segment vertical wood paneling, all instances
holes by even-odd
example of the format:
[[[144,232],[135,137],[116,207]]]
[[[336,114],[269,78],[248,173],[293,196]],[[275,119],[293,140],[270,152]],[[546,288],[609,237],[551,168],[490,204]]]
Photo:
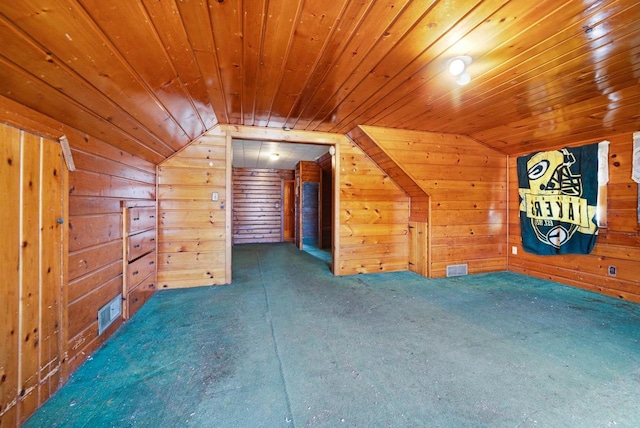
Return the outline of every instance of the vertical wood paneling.
[[[227,104],[227,112],[230,123],[242,123],[243,69],[243,38],[242,23],[243,17],[242,2],[238,0],[228,0],[223,2],[215,1],[208,1],[211,26],[214,30],[213,39],[217,52],[218,62]]]
[[[135,22],[147,23],[151,21],[149,15],[141,2],[128,2],[117,5],[97,0],[80,0],[81,4],[97,25],[106,35],[117,51],[136,72],[143,86],[147,87],[155,95],[165,108],[169,119],[175,121],[191,140],[204,131],[204,123],[195,107],[190,95],[179,77],[162,44],[158,33],[152,25],[137,25],[131,26],[126,20],[120,19],[124,15]],[[131,49],[131,45],[144,46],[145,55],[140,55],[140,50]]]
[[[509,254],[509,269],[521,273],[547,279],[633,301],[640,303],[640,225],[637,219],[638,185],[631,180],[632,156],[632,133],[626,133],[605,137],[610,141],[609,162],[610,179],[607,185],[607,227],[600,229],[596,245],[590,255],[539,256],[527,253],[522,249],[519,216],[518,187],[516,162],[518,156],[510,156],[509,161],[509,246],[517,249],[517,255]],[[609,275],[608,270],[609,266],[614,266],[618,269],[615,276]],[[583,145],[600,141],[589,140],[575,143],[575,145]]]
[[[424,222],[417,222],[411,221],[409,227],[410,252],[409,259],[409,270],[426,277],[429,277],[428,266],[428,244],[427,240],[428,232],[428,224]]]
[[[194,54],[201,74],[214,110],[219,120],[224,123],[230,123],[226,103],[226,97],[223,89],[218,58],[213,38],[208,3],[204,1],[192,1],[188,2],[175,2],[180,12],[173,15],[174,19],[179,16]]]
[[[201,286],[226,283],[226,265],[231,263],[226,254],[227,227],[226,212],[227,204],[232,203],[226,181],[227,155],[227,136],[210,133],[204,135],[171,158],[158,166],[158,194],[159,218],[158,241],[158,286],[163,289]],[[215,191],[218,195],[218,201],[212,201],[212,195]]]
[[[336,224],[338,228],[337,251],[334,255],[335,259],[334,273],[340,275],[408,270],[409,244],[408,239],[409,199],[402,190],[379,169],[371,159],[367,157],[361,149],[351,142],[342,142],[339,149],[339,201],[337,205]]]
[[[158,153],[170,154],[174,151],[165,145],[172,145],[175,150],[190,140],[161,103],[157,94],[153,92],[143,83],[92,20],[76,2],[51,3],[52,2],[26,2],[1,5],[2,13],[29,36],[31,43],[46,46],[46,55],[32,62],[40,64],[44,62],[59,63],[69,75],[63,80],[57,79],[48,86],[42,84],[40,78],[47,80],[53,74],[33,70],[32,74],[21,78],[29,80],[30,84],[18,93],[9,89],[6,95],[32,108],[116,145],[126,142],[141,155],[150,156],[143,146],[151,147]],[[111,119],[119,124],[129,122],[132,117],[139,122],[138,127],[147,129],[154,134],[136,141],[128,141],[127,135],[117,126],[111,126]],[[86,102],[84,97],[75,96],[73,100],[67,99],[65,89],[71,81],[73,87],[84,87],[85,91],[69,90],[75,94],[89,94],[94,101]],[[99,115],[93,110],[96,105],[104,105],[111,104],[107,109],[99,109]],[[28,88],[33,87],[38,89],[31,97],[25,97]],[[12,74],[24,74],[23,69],[14,68]],[[131,117],[121,123],[122,113]],[[128,126],[138,135],[135,127]]]
[[[262,38],[266,19],[266,12],[267,2],[264,0],[243,0],[243,6],[244,12],[242,17],[243,21],[243,56],[242,60],[243,86],[242,108],[243,114],[243,124],[251,126],[254,124],[254,108],[258,91],[257,82],[258,78],[260,55],[263,48],[263,42]]]
[[[447,265],[467,263],[470,273],[506,270],[506,156],[490,149],[467,137],[458,135],[397,130],[373,127],[362,127],[381,149],[425,192],[430,195],[430,237],[426,240],[430,246],[430,277],[445,276]]]
[[[282,242],[283,238],[282,233],[283,180],[292,180],[294,176],[294,170],[253,169],[247,168],[233,168],[233,244],[248,243],[273,242]]]
[[[2,155],[0,162],[0,195],[3,201],[3,207],[0,211],[0,226],[1,258],[3,273],[3,279],[0,283],[0,294],[3,308],[0,312],[0,377],[0,426],[10,427],[17,424],[18,412],[17,404],[19,383],[18,369],[19,361],[19,343],[21,335],[19,329],[19,313],[20,297],[17,286],[20,282],[20,195],[21,191],[20,184],[20,133],[16,128],[0,125],[0,151]]]
[[[42,161],[42,184],[41,199],[42,203],[41,226],[42,259],[40,269],[40,304],[41,302],[39,335],[40,347],[40,391],[39,404],[43,404],[60,386],[61,372],[61,363],[64,345],[61,341],[61,326],[63,309],[61,300],[62,290],[60,283],[62,275],[62,239],[63,225],[58,222],[63,219],[63,198],[67,195],[62,195],[64,170],[61,149],[58,144],[43,140]]]
[[[69,174],[63,166],[58,144],[44,139],[42,156],[37,151],[25,150],[25,177],[22,183],[25,203],[23,210],[30,217],[22,226],[23,239],[14,234],[20,232],[17,219],[20,213],[9,205],[1,213],[17,218],[2,222],[7,228],[15,224],[15,229],[1,234],[17,244],[25,265],[35,263],[34,254],[39,254],[40,269],[30,270],[22,280],[23,284],[33,288],[22,294],[23,314],[33,313],[33,301],[38,301],[44,309],[38,311],[37,332],[31,323],[19,332],[17,326],[5,333],[3,326],[1,340],[9,345],[0,352],[1,358],[18,355],[18,349],[11,347],[11,338],[21,337],[22,351],[37,344],[39,370],[36,382],[41,385],[38,394],[28,393],[33,380],[30,376],[32,361],[26,361],[19,385],[17,374],[10,387],[0,382],[5,391],[24,387],[23,417],[32,409],[34,400],[38,406],[96,349],[119,327],[120,321],[115,322],[102,336],[97,337],[97,310],[122,292],[122,223],[119,203],[124,199],[155,199],[155,167],[147,161],[6,99],[0,97],[0,119],[55,140],[64,133],[68,137],[77,170]],[[29,242],[34,233],[38,227],[41,242],[54,239],[61,227],[69,228],[63,237],[39,250]],[[46,208],[33,223],[28,206],[35,193],[41,194],[42,205]],[[11,146],[3,142],[2,149],[7,152],[5,165],[20,166],[19,155],[10,156]],[[11,303],[18,294],[6,297],[8,313],[1,311],[0,317],[13,313]],[[42,181],[32,180],[31,168],[42,168]],[[52,287],[52,281],[64,277],[64,289]],[[7,204],[22,206],[17,198],[7,198]],[[14,410],[10,410],[2,418],[18,418]],[[68,195],[68,204],[60,205],[61,194]],[[2,319],[0,325],[10,326],[15,322]],[[9,367],[0,359],[0,371]],[[66,242],[67,233],[73,240],[69,247]],[[9,175],[2,173],[3,183]],[[37,289],[32,285],[37,276]],[[1,414],[7,403],[3,401]],[[62,217],[64,225],[57,223]]]
[[[254,126],[268,126],[271,115],[272,106],[282,79],[283,68],[291,47],[300,10],[300,5],[286,0],[268,0],[267,17],[263,37],[264,41],[259,63],[261,67],[259,71],[256,85],[257,91],[254,112]]]
[[[288,117],[296,101],[306,86],[310,77],[309,70],[315,70],[319,62],[329,45],[330,35],[337,32],[337,26],[346,9],[348,2],[344,1],[320,2],[300,2],[299,6],[300,10],[296,20],[295,36],[290,42],[280,77],[279,86],[272,103],[269,126],[282,126]]]
[[[189,93],[200,116],[204,123],[206,129],[213,127],[217,122],[206,87],[196,63],[195,56],[189,42],[186,31],[179,18],[179,12],[175,2],[164,1],[143,0],[144,5],[167,52],[172,61],[174,67]]]
[[[35,411],[38,405],[38,388],[39,378],[41,341],[39,340],[40,332],[40,317],[39,313],[42,287],[41,278],[40,241],[41,185],[45,185],[46,179],[41,179],[41,145],[40,138],[32,134],[22,133],[21,145],[22,187],[21,204],[22,208],[21,263],[21,303],[20,308],[21,330],[20,390],[24,392],[20,400],[20,410],[21,420]],[[51,286],[56,286],[55,281]],[[58,290],[60,285],[58,280]]]
[[[21,425],[61,384],[60,379],[63,349],[61,330],[63,315],[63,233],[62,226],[57,221],[65,211],[66,195],[62,193],[65,171],[60,146],[56,143],[5,125],[0,125],[0,143],[2,147],[3,159],[1,196],[6,205],[3,209],[3,226],[2,235],[8,237],[2,247],[3,256],[0,267],[8,276],[0,289],[0,299],[3,303],[0,336],[3,342],[0,351],[0,426]]]

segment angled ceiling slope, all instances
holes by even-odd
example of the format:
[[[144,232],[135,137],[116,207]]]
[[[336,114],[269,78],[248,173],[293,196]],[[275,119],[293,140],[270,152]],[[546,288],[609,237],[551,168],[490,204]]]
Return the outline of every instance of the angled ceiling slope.
[[[101,0],[25,0],[0,2],[0,94],[157,164],[217,123],[324,131],[344,133],[361,124],[469,135],[505,153],[518,153],[640,128],[640,4],[630,0],[546,0],[534,2],[527,0],[390,0],[386,1],[312,0],[139,0],[106,2]],[[458,54],[471,56],[470,83],[461,87],[444,71],[448,60]]]

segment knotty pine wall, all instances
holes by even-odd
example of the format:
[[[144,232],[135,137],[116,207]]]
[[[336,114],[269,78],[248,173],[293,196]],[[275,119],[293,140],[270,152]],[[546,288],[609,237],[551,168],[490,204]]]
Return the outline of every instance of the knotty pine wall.
[[[339,275],[363,273],[375,273],[407,270],[409,255],[408,226],[409,216],[409,198],[359,147],[350,141],[341,143],[338,151],[339,157],[337,168],[339,172],[339,201],[337,218],[338,236],[334,261],[338,265],[334,272]]]
[[[230,283],[231,207],[232,202],[229,197],[231,189],[231,171],[227,164],[230,159],[231,138],[213,131],[206,134],[195,140],[173,156],[158,166],[158,195],[159,217],[158,242],[158,283],[160,289],[179,288]],[[212,192],[218,192],[218,201],[212,201]]]
[[[507,186],[507,157],[466,136],[449,134],[408,131],[367,126],[362,127],[373,140],[430,196],[431,204],[429,231],[430,277],[445,277],[447,265],[467,263],[469,273],[475,273],[504,270],[507,266],[506,244],[507,236],[506,190]]]
[[[59,382],[65,382],[67,377],[121,325],[119,319],[101,335],[97,336],[97,310],[122,292],[122,221],[120,203],[126,199],[155,199],[155,166],[151,163],[5,98],[0,97],[0,121],[55,141],[62,135],[67,135],[77,170],[69,173],[68,219],[63,219],[68,228],[68,246],[62,255],[67,267],[67,281],[63,286],[63,296],[67,303],[62,306],[62,324],[59,329],[63,339],[62,375]]]
[[[283,197],[282,180],[294,180],[294,170],[243,168],[233,168],[233,244],[282,242],[282,213]]]
[[[122,262],[123,226],[121,202],[125,200],[155,200],[155,182],[156,178],[154,165],[114,147],[86,136],[72,145],[72,152],[77,170],[70,173],[69,207],[69,364],[72,371],[101,345],[108,336],[119,327],[119,319],[102,335],[97,337],[97,310],[122,292]]]
[[[610,141],[609,162],[610,179],[607,188],[607,227],[600,230],[596,246],[590,255],[539,256],[527,253],[522,249],[519,219],[519,206],[517,172],[516,166],[517,156],[509,156],[509,245],[517,247],[517,255],[510,254],[508,262],[509,270],[599,292],[616,297],[640,303],[640,226],[637,218],[638,184],[631,180],[632,156],[632,133],[626,133],[604,138]],[[608,275],[608,266],[616,266],[617,270],[616,276]],[[591,140],[575,143],[581,145],[598,142]]]
[[[0,212],[0,237],[2,252],[0,263],[4,278],[0,283],[0,402],[0,426],[20,425],[61,386],[62,362],[64,356],[64,338],[62,333],[64,300],[63,283],[67,276],[61,249],[66,248],[64,228],[57,220],[66,217],[68,176],[59,143],[0,123],[0,150],[2,154],[0,165],[0,194],[3,206]]]

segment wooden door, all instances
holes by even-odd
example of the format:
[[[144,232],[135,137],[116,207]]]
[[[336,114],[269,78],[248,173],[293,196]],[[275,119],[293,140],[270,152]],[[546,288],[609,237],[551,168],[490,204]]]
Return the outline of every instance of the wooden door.
[[[409,222],[409,270],[426,277],[428,276],[427,243],[427,224],[424,222]]]
[[[0,125],[0,149],[3,161],[0,165],[0,192],[3,206],[0,210],[0,245],[3,254],[0,264],[4,277],[0,284],[0,376],[0,426],[19,426],[46,400],[57,390],[61,383],[61,378],[65,328],[64,315],[65,302],[62,285],[65,280],[65,227],[67,173],[59,144],[5,125]]]
[[[321,170],[321,177],[319,195],[320,200],[319,203],[319,248],[331,248],[332,240],[333,199],[333,179],[331,170]]]
[[[295,180],[284,180],[283,193],[283,241],[293,241],[295,232]]]

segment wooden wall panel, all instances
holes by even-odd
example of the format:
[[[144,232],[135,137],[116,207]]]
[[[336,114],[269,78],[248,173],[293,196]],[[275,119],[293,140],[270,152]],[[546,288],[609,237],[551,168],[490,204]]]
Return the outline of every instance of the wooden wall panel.
[[[161,289],[191,287],[227,283],[231,280],[225,266],[231,263],[226,254],[227,240],[230,240],[230,226],[226,216],[227,204],[233,203],[227,183],[227,157],[227,139],[226,135],[205,134],[176,154],[158,166],[158,201],[159,217],[158,240],[158,284]],[[212,195],[216,191],[219,199],[213,202]]]
[[[300,171],[300,175],[302,182],[320,182],[321,174],[321,169],[319,165],[315,162],[307,161],[300,161],[299,164]]]
[[[430,197],[429,228],[428,240],[430,263],[429,276],[434,277],[446,276],[446,265],[467,263],[469,273],[505,270],[507,265],[506,242],[506,230],[507,214],[506,210],[507,164],[506,156],[488,148],[473,139],[461,135],[408,131],[367,126],[361,128],[390,159]],[[447,229],[455,229],[459,231],[455,238],[447,234]]]
[[[19,264],[20,258],[20,203],[20,134],[19,130],[3,125],[0,129],[0,149],[3,160],[0,164],[0,191],[5,202],[3,207],[0,211],[0,239],[2,243],[2,256],[3,280],[0,284],[0,293],[3,303],[3,308],[0,312],[0,341],[3,345],[0,349],[0,415],[0,425],[5,426],[11,426],[17,424],[18,414],[17,400],[19,379],[18,374],[20,336],[18,332],[20,320],[18,316],[20,303],[18,291],[14,284],[19,284],[20,278]]]
[[[122,292],[122,260],[123,230],[121,200],[155,200],[155,168],[152,164],[127,154],[116,155],[110,146],[88,137],[79,140],[69,139],[77,170],[70,173],[69,226],[69,252],[68,365],[68,373],[78,366],[105,341],[108,336],[119,327],[122,321],[118,320],[105,332],[98,337],[97,316],[98,310]]]
[[[251,243],[282,242],[282,208],[283,202],[282,189],[282,180],[294,180],[294,170],[257,169],[245,168],[233,168],[233,244]]]
[[[339,148],[339,200],[336,227],[338,228],[337,251],[336,258],[339,264],[333,268],[337,275],[399,271],[408,269],[409,249],[408,233],[409,211],[409,199],[401,189],[380,170],[372,160],[366,156],[360,148],[351,142],[342,142]],[[371,212],[371,216],[351,215],[355,212]]]
[[[631,180],[632,156],[632,133],[626,133],[607,137],[610,142],[609,161],[610,180],[607,186],[607,228],[600,228],[597,243],[590,255],[539,256],[527,253],[522,249],[519,219],[518,188],[516,162],[518,156],[510,156],[509,161],[509,246],[517,248],[517,255],[509,254],[509,270],[559,282],[640,303],[640,225],[637,218],[638,196],[638,185]],[[615,276],[609,275],[608,270],[609,266],[615,266],[617,271]],[[580,145],[598,142],[599,140],[575,142]]]
[[[97,310],[120,293],[122,274],[122,224],[120,203],[124,199],[155,199],[155,166],[147,161],[0,96],[0,121],[56,141],[62,134],[67,136],[77,170],[61,178],[61,169],[43,160],[58,155],[59,146],[56,142],[44,148],[40,157],[43,161],[41,167],[51,176],[64,181],[68,202],[63,208],[63,214],[47,210],[40,215],[42,224],[41,238],[48,239],[61,217],[68,228],[65,236],[71,240],[69,246],[64,240],[61,250],[54,254],[45,252],[39,262],[44,268],[39,274],[41,283],[47,283],[50,277],[64,276],[62,293],[47,288],[38,298],[52,301],[51,307],[55,308],[55,301],[61,302],[61,314],[53,313],[48,307],[41,312],[38,361],[42,364],[57,361],[63,364],[49,364],[50,370],[41,372],[40,391],[36,401],[27,393],[21,409],[24,417],[38,406],[65,381],[68,376],[120,326],[119,320],[98,337]],[[43,182],[40,189],[47,206],[53,209],[55,205],[52,201],[61,198],[54,188]],[[25,151],[25,174],[32,175],[32,169],[39,164],[35,152]],[[35,265],[36,259],[29,245],[20,250],[27,263]],[[23,184],[28,194],[36,191],[40,183],[28,178]],[[24,236],[31,236],[35,233],[31,219],[23,225]],[[22,279],[24,284],[31,288],[37,271]],[[24,375],[22,385],[27,391],[34,379]],[[56,327],[57,335],[45,335],[43,329]],[[1,234],[9,239],[20,229]],[[17,414],[10,411],[1,418],[11,418]],[[10,357],[17,351],[8,346],[7,352]],[[18,227],[16,221],[2,223]],[[31,313],[31,303],[23,301],[30,308],[25,314]],[[6,387],[0,383],[5,392],[13,387]],[[12,325],[1,320],[0,325]],[[33,366],[33,360],[24,367]],[[13,329],[16,339],[18,329]],[[13,215],[9,209],[6,215]]]
[[[3,304],[0,320],[0,426],[20,425],[54,392],[60,387],[64,348],[62,331],[64,302],[63,287],[66,277],[62,255],[65,237],[63,227],[57,220],[65,216],[67,176],[60,144],[0,123],[0,143],[3,161],[0,165],[0,192],[3,202],[1,231],[3,255],[0,266],[5,277],[0,287],[0,300]]]

